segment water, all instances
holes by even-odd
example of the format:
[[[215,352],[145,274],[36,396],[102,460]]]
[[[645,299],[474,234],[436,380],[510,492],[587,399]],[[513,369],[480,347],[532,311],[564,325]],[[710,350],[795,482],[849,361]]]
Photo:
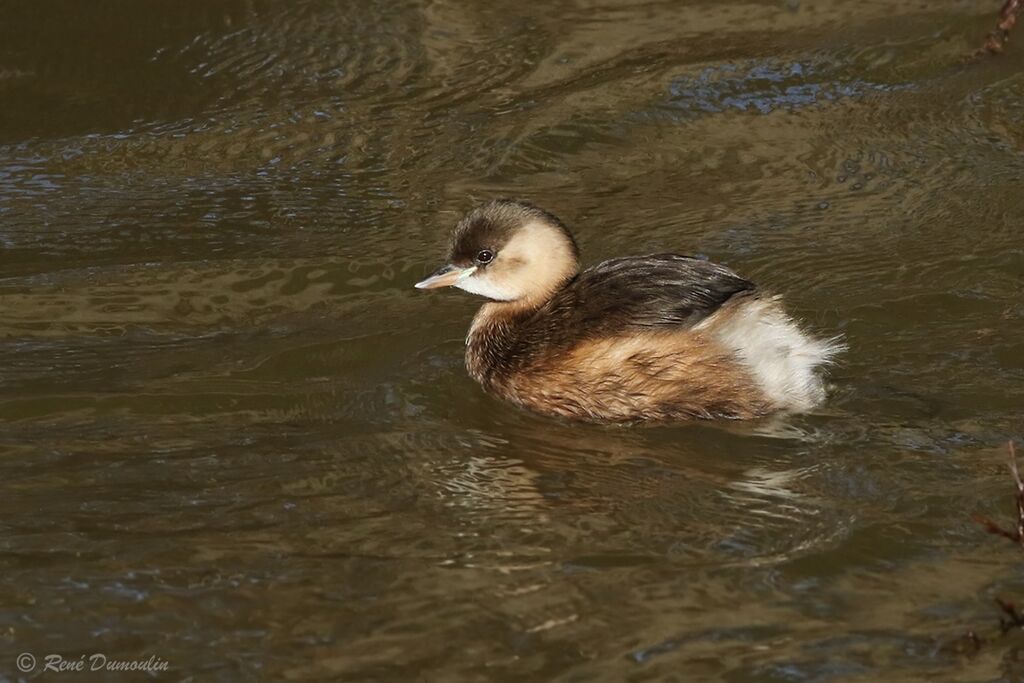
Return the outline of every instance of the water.
[[[0,530],[0,679],[32,678],[15,667],[17,653],[167,660],[157,680],[746,681],[1020,680],[1024,644],[1015,632],[1000,638],[994,597],[1024,599],[1020,551],[970,521],[976,511],[1010,524],[1014,508],[1003,444],[1024,437],[1024,70],[1024,44],[975,65],[962,62],[993,24],[998,2],[564,2],[533,6],[501,1],[135,3],[98,0],[88,3],[0,2]],[[829,403],[817,414],[751,424],[605,428],[540,419],[483,395],[462,369],[462,339],[477,302],[465,294],[416,292],[411,285],[440,262],[449,225],[475,202],[507,194],[529,198],[566,219],[589,262],[634,252],[704,253],[786,296],[790,309],[822,332],[843,332],[849,344]],[[986,640],[976,649],[961,637],[970,629]],[[124,680],[110,673],[77,674],[79,679]]]

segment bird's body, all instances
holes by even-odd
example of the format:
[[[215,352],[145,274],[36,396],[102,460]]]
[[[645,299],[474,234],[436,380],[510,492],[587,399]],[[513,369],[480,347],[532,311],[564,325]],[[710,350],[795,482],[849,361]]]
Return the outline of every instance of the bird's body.
[[[807,410],[824,399],[824,384],[819,371],[839,348],[836,343],[814,340],[783,312],[778,300],[723,266],[695,258],[666,254],[612,259],[578,273],[575,242],[558,219],[532,205],[504,200],[474,211],[459,225],[452,246],[452,263],[418,286],[427,288],[449,284],[492,298],[475,316],[467,338],[466,364],[470,375],[489,392],[540,413],[601,422],[669,421],[697,418],[755,418],[778,410]]]

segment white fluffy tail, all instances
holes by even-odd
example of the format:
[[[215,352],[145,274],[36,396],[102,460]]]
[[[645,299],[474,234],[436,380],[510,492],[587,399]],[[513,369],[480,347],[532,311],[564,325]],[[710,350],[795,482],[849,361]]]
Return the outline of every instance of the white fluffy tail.
[[[824,340],[815,339],[802,330],[799,325],[782,310],[778,297],[751,297],[726,307],[701,323],[720,343],[733,350],[750,369],[753,376],[764,393],[779,409],[801,411],[810,409],[825,399],[825,385],[822,373],[824,367],[832,363],[833,356],[847,348],[839,336]]]

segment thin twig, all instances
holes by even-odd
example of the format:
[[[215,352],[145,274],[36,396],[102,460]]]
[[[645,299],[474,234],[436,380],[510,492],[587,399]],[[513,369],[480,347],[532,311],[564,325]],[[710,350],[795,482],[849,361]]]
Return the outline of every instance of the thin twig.
[[[1016,488],[1016,499],[1018,520],[1017,523],[1017,535],[1019,543],[1024,547],[1024,483],[1021,478],[1016,459],[1015,448],[1012,440],[1008,442],[1009,464]]]
[[[1024,486],[1017,463],[1014,444],[1012,440],[1008,443],[1009,465],[1016,489],[1015,493],[1017,514],[1017,524],[1014,530],[1006,530],[989,518],[978,514],[973,514],[973,519],[984,527],[990,533],[1002,536],[1016,543],[1024,549]]]
[[[1002,536],[1018,544],[1019,540],[1016,532],[1006,530],[1001,527],[991,519],[982,515],[976,513],[972,515],[972,519],[984,527],[986,531],[993,534]]]
[[[974,520],[983,525],[987,532],[1006,537],[1024,549],[1024,485],[1017,462],[1014,443],[1011,439],[1008,443],[1008,452],[1009,468],[1014,481],[1017,516],[1016,528],[1012,530],[1004,529],[989,518],[978,514],[973,515]],[[1004,636],[1012,630],[1024,628],[1024,612],[1019,611],[1014,603],[996,597],[995,601],[1002,613],[999,620],[1000,633]],[[959,643],[969,643],[973,649],[973,653],[977,652],[986,640],[981,638],[973,631],[969,631],[960,639],[957,649],[963,651]]]
[[[1016,22],[1017,15],[1021,8],[1021,0],[1006,0],[999,14],[999,22],[994,30],[989,33],[985,43],[979,53],[999,54],[1003,52],[1009,39],[1009,35]]]

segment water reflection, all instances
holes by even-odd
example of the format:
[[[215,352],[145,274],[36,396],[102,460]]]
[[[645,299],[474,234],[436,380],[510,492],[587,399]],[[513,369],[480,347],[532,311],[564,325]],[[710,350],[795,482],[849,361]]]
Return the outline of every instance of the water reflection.
[[[831,103],[844,98],[858,97],[871,92],[890,92],[914,87],[911,83],[891,84],[873,83],[857,78],[848,82],[826,80],[828,75],[818,73],[817,65],[794,62],[787,64],[761,63],[744,68],[735,64],[704,68],[695,78],[682,77],[671,83],[669,107],[715,115],[731,108],[743,112],[756,110],[759,114],[768,114],[779,108],[790,110],[806,106]]]

